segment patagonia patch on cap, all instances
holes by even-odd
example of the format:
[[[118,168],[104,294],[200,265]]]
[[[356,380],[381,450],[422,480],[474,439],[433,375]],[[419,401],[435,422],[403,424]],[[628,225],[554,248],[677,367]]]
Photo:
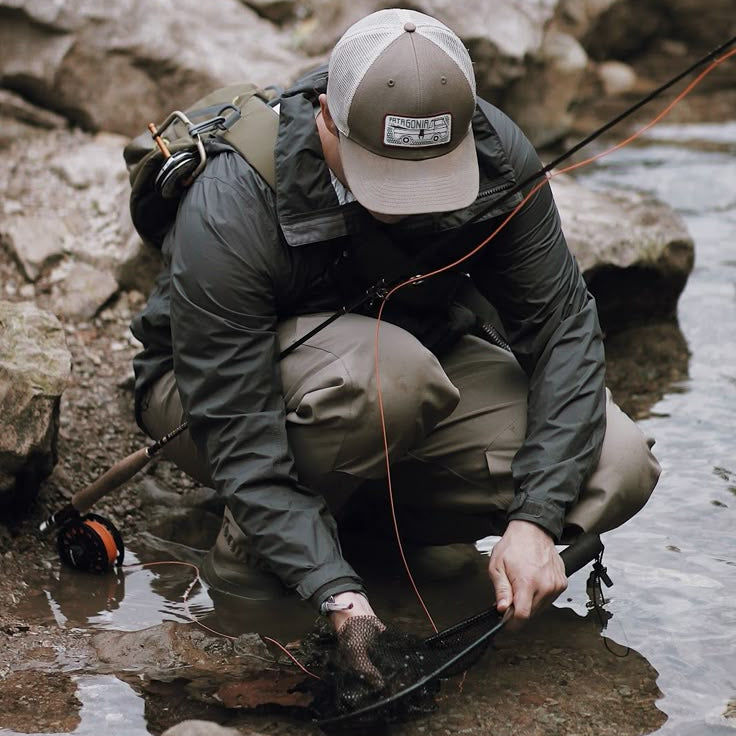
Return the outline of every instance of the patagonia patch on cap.
[[[447,144],[450,140],[452,131],[452,115],[447,113],[429,117],[409,117],[394,115],[387,115],[385,119],[383,143],[387,145],[405,147],[422,147]]]

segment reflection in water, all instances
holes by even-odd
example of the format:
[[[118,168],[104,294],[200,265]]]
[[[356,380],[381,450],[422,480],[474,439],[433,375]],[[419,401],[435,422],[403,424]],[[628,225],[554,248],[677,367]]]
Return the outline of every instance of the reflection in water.
[[[130,686],[113,676],[92,675],[72,678],[76,685],[76,698],[81,702],[78,725],[73,729],[55,733],[45,729],[42,734],[26,730],[22,732],[31,736],[62,736],[72,734],[76,736],[101,736],[101,734],[114,734],[114,736],[141,736],[148,733],[144,712],[144,702]],[[0,735],[18,736],[15,731],[0,728]],[[44,723],[38,723],[39,727],[43,728]]]
[[[666,393],[679,390],[678,386],[687,379],[690,353],[684,336],[678,325],[665,323],[631,328],[607,337],[605,344],[607,360],[606,380],[620,406],[628,415],[637,420],[651,416],[652,408]]]

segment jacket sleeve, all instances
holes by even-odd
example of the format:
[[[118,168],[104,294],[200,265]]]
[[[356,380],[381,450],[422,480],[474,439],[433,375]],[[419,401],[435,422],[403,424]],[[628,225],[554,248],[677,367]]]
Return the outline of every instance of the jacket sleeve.
[[[511,464],[516,493],[507,518],[531,521],[541,526],[559,541],[567,511],[577,498],[582,485],[597,463],[605,431],[605,378],[604,351],[595,302],[566,243],[549,184],[545,183],[484,249],[472,274],[480,291],[496,306],[517,359],[529,378],[526,438]],[[534,149],[515,124],[498,112],[493,122],[499,132],[518,182],[536,173],[542,166]]]
[[[328,596],[342,590],[363,590],[359,577],[341,556],[335,523],[321,495],[299,484],[288,443],[278,361],[277,314],[274,284],[279,269],[287,267],[273,216],[275,205],[271,190],[233,153],[215,157],[186,194],[166,246],[171,248],[171,319],[175,377],[193,439],[206,459],[215,488],[226,499],[235,519],[252,545],[253,552],[289,587],[318,605]]]

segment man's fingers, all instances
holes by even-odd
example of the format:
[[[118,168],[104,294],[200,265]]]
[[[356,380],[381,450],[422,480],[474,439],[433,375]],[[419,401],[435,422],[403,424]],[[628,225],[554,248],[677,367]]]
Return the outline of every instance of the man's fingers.
[[[506,574],[505,570],[501,567],[496,567],[491,560],[489,567],[489,576],[495,591],[496,601],[496,606],[499,613],[504,613],[514,601],[512,586]]]
[[[520,622],[524,622],[531,617],[533,609],[534,589],[530,584],[525,581],[518,581],[514,591],[514,609],[513,620]]]

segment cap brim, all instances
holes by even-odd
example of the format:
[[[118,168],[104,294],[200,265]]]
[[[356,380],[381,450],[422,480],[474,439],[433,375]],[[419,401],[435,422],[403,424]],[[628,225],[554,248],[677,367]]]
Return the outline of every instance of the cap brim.
[[[343,167],[349,188],[359,203],[369,210],[382,214],[403,215],[450,211],[467,207],[477,198],[479,189],[479,172],[473,134],[469,131],[462,142],[450,152],[440,157],[415,161],[395,159],[377,155],[363,148],[345,136],[340,136],[340,150]]]

